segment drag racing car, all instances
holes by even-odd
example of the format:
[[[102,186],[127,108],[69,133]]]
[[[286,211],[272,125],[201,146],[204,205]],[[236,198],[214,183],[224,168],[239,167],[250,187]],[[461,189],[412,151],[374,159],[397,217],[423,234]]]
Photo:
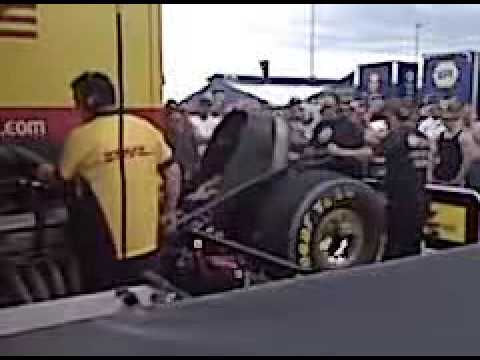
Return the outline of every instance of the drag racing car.
[[[250,280],[281,277],[300,272],[312,272],[337,269],[374,262],[381,252],[384,229],[384,200],[382,195],[361,181],[327,169],[324,165],[329,159],[323,158],[305,161],[288,162],[288,127],[284,119],[269,112],[254,112],[234,111],[227,115],[214,134],[205,156],[192,193],[185,195],[184,213],[179,220],[181,236],[191,239],[194,253],[202,252],[203,256],[191,257],[208,261],[201,266],[208,272],[209,268],[228,267],[233,269],[232,273],[240,278],[248,272]]]

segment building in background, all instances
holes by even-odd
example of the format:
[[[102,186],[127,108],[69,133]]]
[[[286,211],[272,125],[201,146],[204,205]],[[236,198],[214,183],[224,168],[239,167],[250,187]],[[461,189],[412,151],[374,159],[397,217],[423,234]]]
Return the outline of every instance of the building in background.
[[[346,77],[342,79],[313,79],[293,77],[270,77],[266,78],[257,76],[233,75],[215,74],[208,79],[208,84],[204,87],[182,101],[181,105],[190,112],[194,113],[198,111],[201,102],[209,101],[211,104],[212,111],[221,113],[233,107],[238,104],[242,106],[249,106],[253,108],[260,108],[266,105],[270,107],[279,107],[287,105],[292,98],[301,100],[305,100],[313,95],[326,91],[330,91],[340,86],[349,86],[353,85],[353,74],[350,74]]]

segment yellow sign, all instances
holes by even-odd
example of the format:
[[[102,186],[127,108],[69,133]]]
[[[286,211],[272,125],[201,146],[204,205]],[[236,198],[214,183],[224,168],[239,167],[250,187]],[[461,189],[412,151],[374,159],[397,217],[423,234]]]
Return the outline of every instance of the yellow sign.
[[[441,203],[433,202],[431,204],[431,209],[435,214],[431,222],[436,225],[436,229],[440,239],[457,243],[466,243],[467,209],[466,207]]]

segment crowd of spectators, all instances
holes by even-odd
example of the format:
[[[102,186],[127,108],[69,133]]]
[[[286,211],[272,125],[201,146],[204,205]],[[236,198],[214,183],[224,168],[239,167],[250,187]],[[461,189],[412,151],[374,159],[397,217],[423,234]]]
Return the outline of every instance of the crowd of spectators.
[[[380,178],[386,171],[377,165],[384,163],[384,150],[385,142],[391,132],[399,123],[413,130],[412,136],[417,136],[417,140],[412,138],[412,142],[417,141],[428,153],[428,158],[415,161],[416,166],[426,168],[426,182],[450,185],[467,186],[480,189],[479,161],[480,157],[480,126],[477,120],[476,111],[468,104],[462,104],[453,97],[435,102],[421,103],[406,100],[392,99],[368,104],[366,100],[358,97],[345,100],[332,93],[326,95],[314,104],[308,103],[293,99],[289,107],[282,112],[288,119],[291,137],[291,148],[290,155],[292,159],[327,154],[335,157],[338,162],[342,158],[357,158],[356,171],[351,163],[343,169],[358,176]],[[418,151],[410,151],[410,157],[418,156]]]
[[[354,177],[381,178],[385,175],[385,145],[391,131],[400,124],[413,130],[412,143],[420,142],[423,154],[428,147],[428,157],[414,160],[415,166],[426,168],[426,182],[449,185],[468,186],[480,190],[480,125],[477,121],[476,112],[470,104],[462,104],[454,98],[442,99],[438,101],[418,102],[397,99],[369,102],[361,97],[342,98],[334,93],[325,93],[324,95],[303,101],[293,98],[288,105],[281,109],[272,109],[275,115],[285,118],[289,126],[290,145],[289,158],[293,161],[303,158],[319,158],[329,155],[334,159],[332,167],[345,171]],[[168,134],[177,159],[183,170],[185,181],[190,181],[200,164],[209,140],[227,112],[233,110],[218,111],[206,97],[200,100],[200,110],[194,113],[188,112],[171,99],[166,105],[169,113]],[[418,157],[418,151],[409,151],[412,158]]]

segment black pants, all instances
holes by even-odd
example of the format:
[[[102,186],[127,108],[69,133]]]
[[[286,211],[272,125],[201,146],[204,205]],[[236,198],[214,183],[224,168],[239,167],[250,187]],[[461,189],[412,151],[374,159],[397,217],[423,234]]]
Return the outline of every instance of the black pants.
[[[472,163],[469,171],[466,177],[466,180],[467,186],[473,189],[478,192],[480,192],[480,161],[477,160]]]
[[[114,287],[137,284],[143,282],[142,277],[143,272],[147,270],[164,271],[167,261],[162,261],[161,256],[157,251],[141,256],[125,260],[117,259],[112,236],[102,213],[95,198],[87,197],[73,201],[69,208],[70,219],[69,224],[69,236],[73,252],[78,257],[83,286],[86,292],[95,292],[110,289]]]
[[[424,194],[420,191],[409,197],[407,193],[402,196],[389,197],[387,211],[387,224],[388,228],[387,232],[388,240],[384,256],[384,260],[394,259],[408,256],[419,255],[421,251],[422,232],[426,214],[426,203]]]

